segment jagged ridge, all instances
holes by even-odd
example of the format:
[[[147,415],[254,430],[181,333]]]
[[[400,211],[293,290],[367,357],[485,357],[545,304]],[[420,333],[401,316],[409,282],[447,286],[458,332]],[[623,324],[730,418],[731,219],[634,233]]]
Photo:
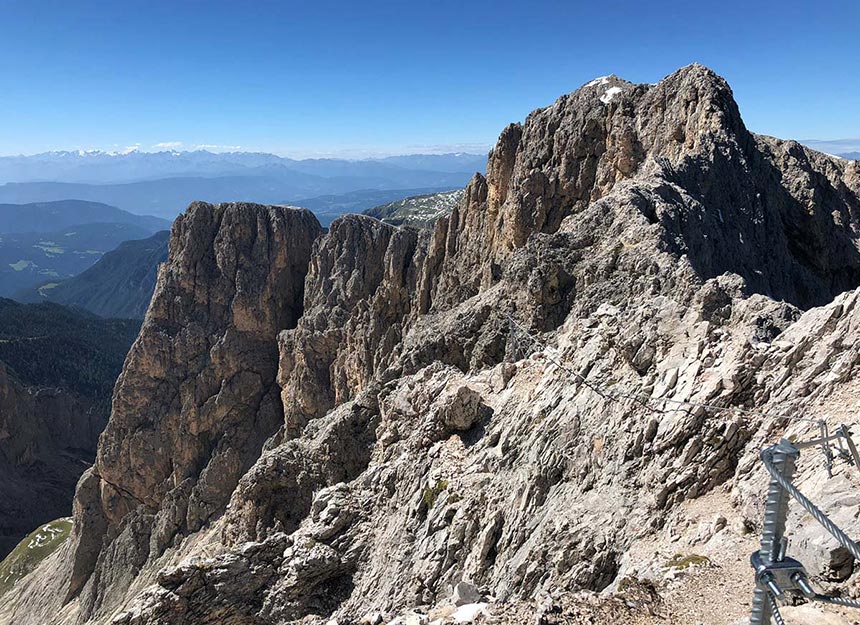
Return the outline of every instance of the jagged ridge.
[[[335,221],[326,235],[301,214],[271,207],[194,205],[173,229],[170,255],[139,338],[116,389],[113,414],[94,471],[78,488],[75,537],[53,562],[73,571],[59,585],[70,589],[67,622],[101,622],[139,596],[118,624],[295,622],[307,616],[357,618],[370,607],[387,611],[444,600],[450,584],[466,577],[499,599],[521,599],[547,588],[605,588],[619,575],[623,555],[633,542],[660,527],[673,507],[730,479],[758,424],[693,410],[654,413],[633,402],[610,402],[536,357],[527,360],[504,315],[511,314],[546,337],[573,369],[629,394],[755,406],[771,402],[768,361],[754,345],[768,345],[806,309],[860,284],[858,234],[860,166],[747,132],[725,81],[694,64],[653,85],[632,85],[614,77],[594,81],[503,131],[484,176],[475,176],[459,206],[430,233],[395,228],[358,215]],[[39,613],[47,603],[24,593],[16,618]],[[163,567],[197,551],[201,540],[222,555]],[[142,574],[117,573],[131,562]]]

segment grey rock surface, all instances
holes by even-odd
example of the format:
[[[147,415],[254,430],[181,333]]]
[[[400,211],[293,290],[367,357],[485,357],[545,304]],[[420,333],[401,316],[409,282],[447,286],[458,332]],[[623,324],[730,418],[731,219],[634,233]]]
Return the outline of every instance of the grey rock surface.
[[[470,604],[477,603],[483,598],[477,587],[470,583],[463,581],[454,585],[452,599],[456,606],[460,606]]]

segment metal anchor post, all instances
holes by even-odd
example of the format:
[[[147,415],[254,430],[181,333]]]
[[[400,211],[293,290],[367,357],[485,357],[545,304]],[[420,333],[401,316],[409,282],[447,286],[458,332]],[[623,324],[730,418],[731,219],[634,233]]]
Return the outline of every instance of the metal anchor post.
[[[790,496],[776,479],[772,477],[769,485],[765,509],[760,550],[752,557],[765,566],[782,561],[785,556],[784,536],[788,507]],[[756,587],[753,598],[750,625],[771,625],[773,616],[779,624],[782,620],[777,610],[775,599],[782,592],[770,574],[759,575],[757,570]],[[768,450],[772,457],[773,464],[781,476],[790,481],[794,473],[799,451],[791,442],[784,439]]]

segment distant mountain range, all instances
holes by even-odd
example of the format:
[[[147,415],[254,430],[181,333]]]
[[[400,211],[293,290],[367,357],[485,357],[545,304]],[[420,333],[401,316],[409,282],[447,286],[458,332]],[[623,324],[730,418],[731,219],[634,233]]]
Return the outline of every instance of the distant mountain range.
[[[364,191],[437,190],[463,187],[476,171],[485,171],[486,156],[471,154],[409,155],[367,160],[318,159],[296,160],[263,153],[239,153],[217,154],[204,151],[114,154],[99,152],[54,152],[31,156],[0,157],[0,202],[17,203],[45,202],[72,198],[109,204],[134,213],[151,214],[172,219],[192,201],[248,201],[273,204],[298,204],[302,199]]]
[[[169,177],[240,177],[250,175],[270,175],[281,169],[327,178],[336,177],[396,177],[410,171],[457,173],[483,171],[486,165],[486,154],[455,153],[443,154],[415,154],[363,160],[329,159],[292,159],[261,152],[243,152],[215,153],[204,150],[147,152],[135,151],[120,153],[97,151],[67,151],[49,152],[27,156],[0,156],[0,183],[17,182],[71,182],[95,184],[112,184],[141,181]]]
[[[9,297],[23,290],[31,289],[47,282],[57,282],[76,275],[93,265],[104,253],[114,249],[124,241],[149,237],[155,232],[169,227],[170,222],[153,217],[132,214],[107,205],[71,200],[66,201],[20,205],[0,205],[0,296]]]
[[[860,159],[860,139],[844,139],[828,140],[805,139],[797,141],[815,150],[821,152],[851,160]]]
[[[0,234],[28,232],[32,233],[53,232],[79,224],[106,223],[119,223],[134,226],[152,232],[170,227],[170,221],[147,215],[137,215],[103,203],[75,200],[43,202],[24,204],[0,204]]]

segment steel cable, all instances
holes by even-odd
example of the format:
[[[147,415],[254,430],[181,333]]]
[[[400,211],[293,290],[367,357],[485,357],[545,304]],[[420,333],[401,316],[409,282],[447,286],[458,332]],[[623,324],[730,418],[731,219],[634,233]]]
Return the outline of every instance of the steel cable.
[[[853,608],[860,608],[860,600],[855,600],[836,597],[830,597],[825,595],[817,594],[811,598],[815,601],[830,604]]]
[[[771,614],[773,618],[775,625],[785,625],[785,622],[782,617],[779,611],[779,607],[777,601],[772,593],[768,592],[767,596]]]
[[[585,386],[606,400],[620,403],[622,399],[632,400],[647,409],[655,413],[664,414],[668,412],[665,408],[656,407],[648,402],[676,405],[680,407],[693,408],[697,407],[705,409],[729,412],[749,416],[757,416],[767,419],[814,423],[820,426],[825,420],[777,414],[734,407],[721,406],[710,404],[664,398],[650,398],[650,400],[644,400],[634,395],[625,393],[615,393],[605,390],[589,380],[583,375],[567,367],[557,359],[548,354],[549,346],[535,336],[508,314],[507,318],[512,327],[519,331],[535,345],[544,351],[544,357],[552,364],[558,368],[581,381]]]
[[[780,485],[786,491],[811,515],[844,547],[852,554],[856,560],[860,561],[860,547],[837,526],[813,503],[782,475],[774,465],[772,459],[772,452],[769,448],[761,451],[761,458],[768,472]]]

